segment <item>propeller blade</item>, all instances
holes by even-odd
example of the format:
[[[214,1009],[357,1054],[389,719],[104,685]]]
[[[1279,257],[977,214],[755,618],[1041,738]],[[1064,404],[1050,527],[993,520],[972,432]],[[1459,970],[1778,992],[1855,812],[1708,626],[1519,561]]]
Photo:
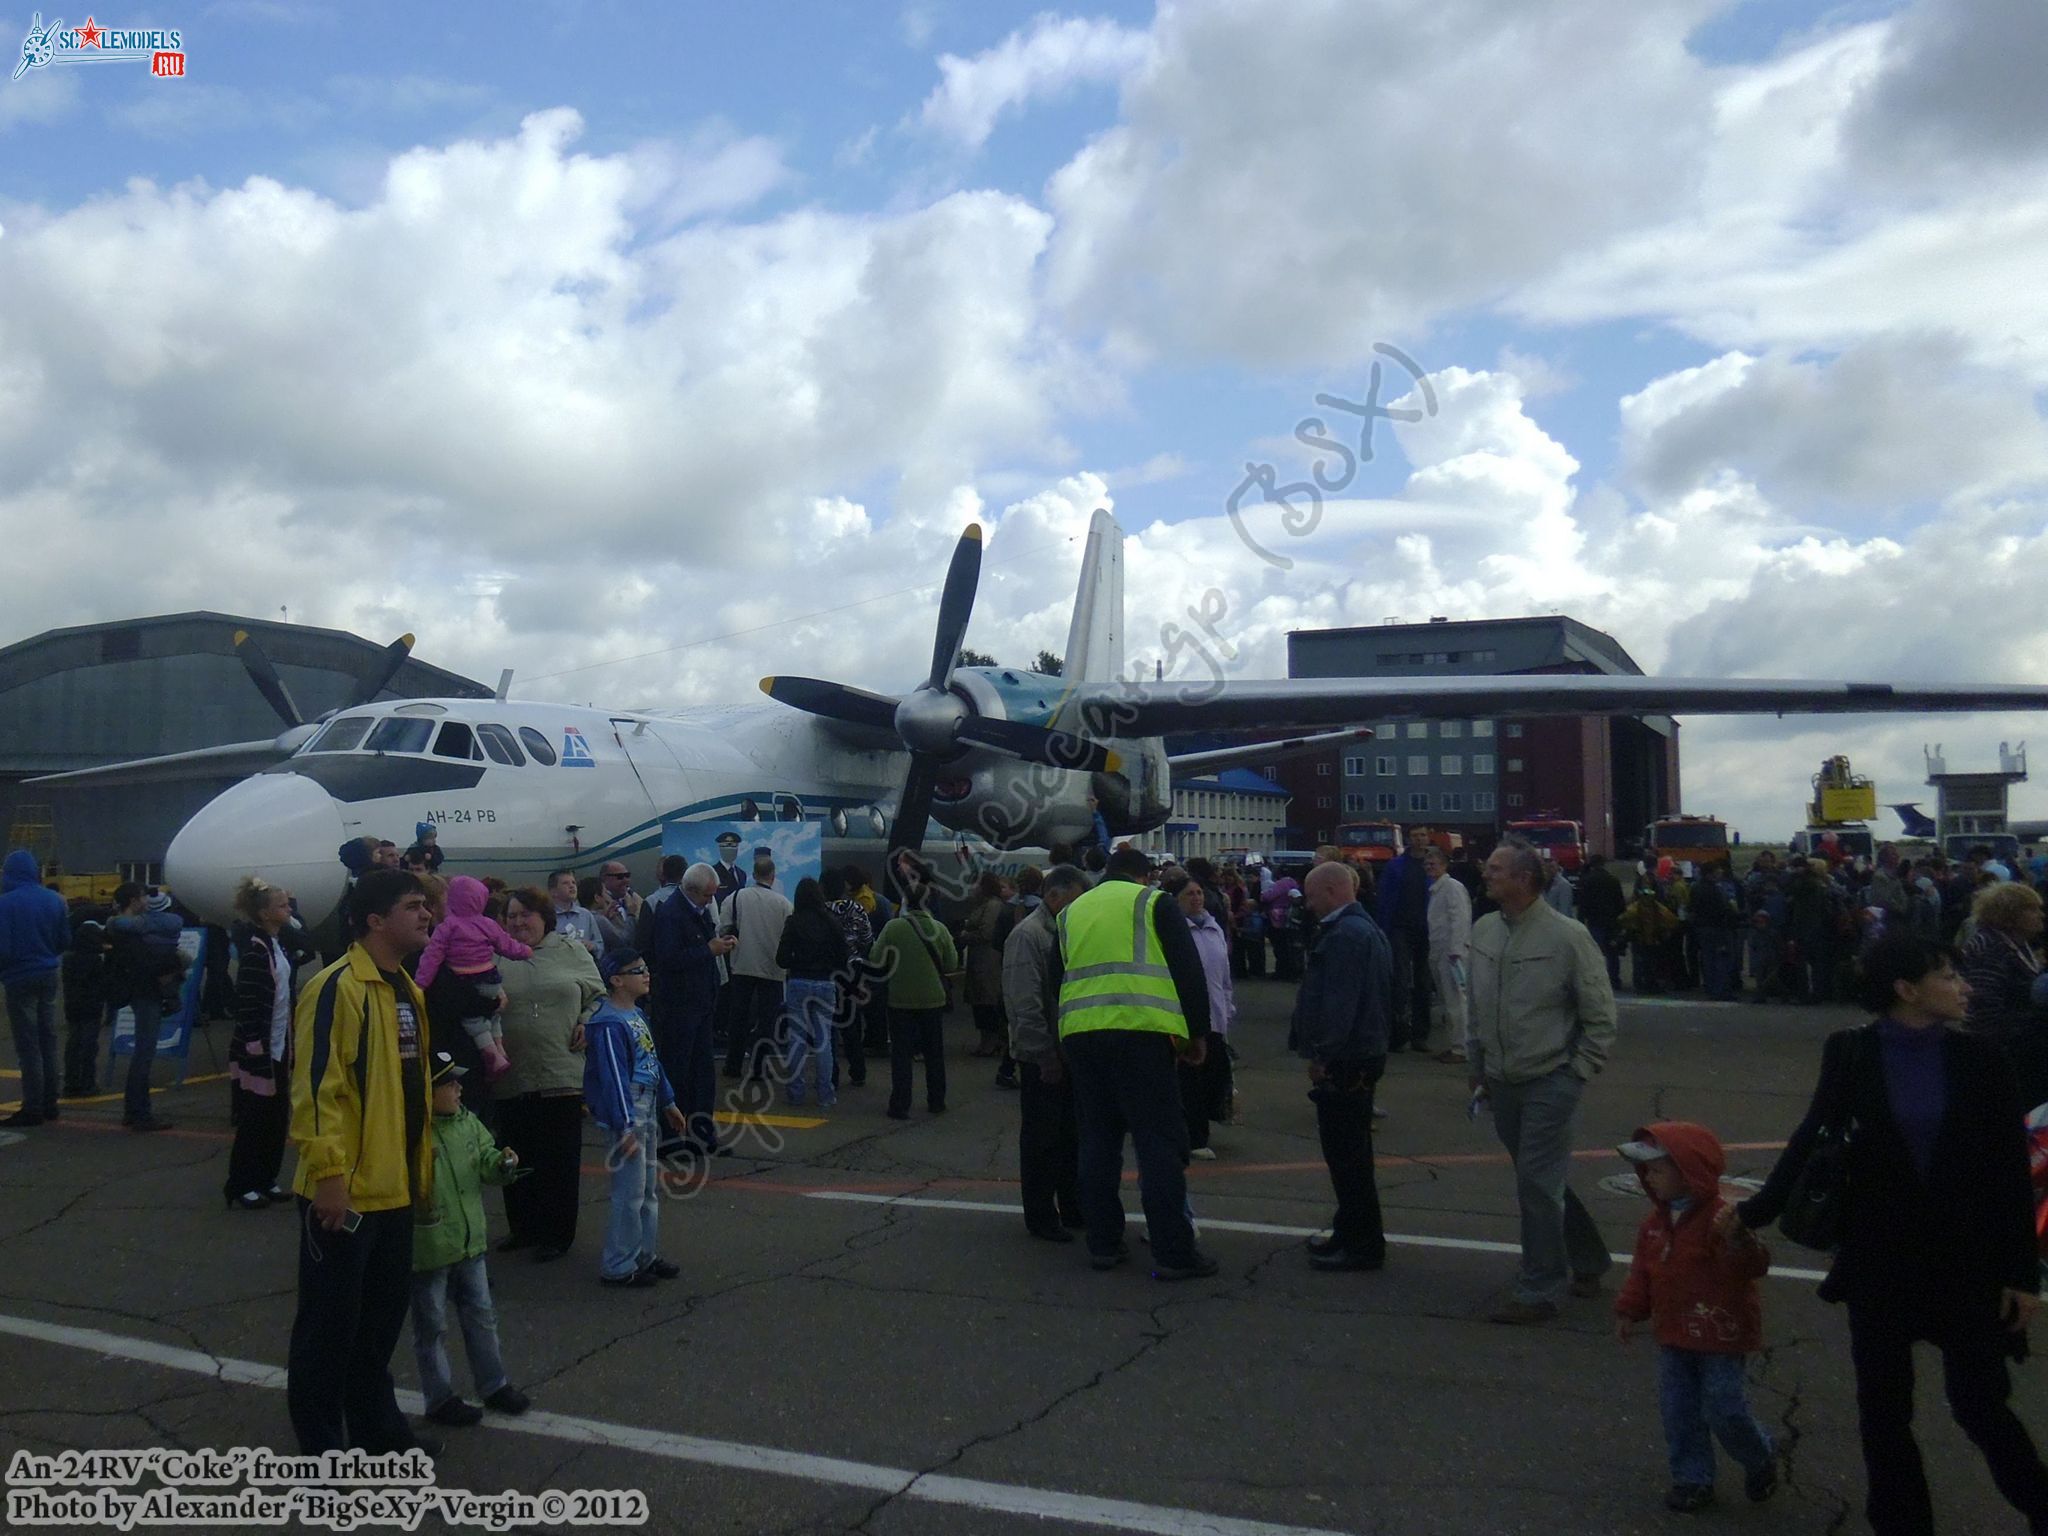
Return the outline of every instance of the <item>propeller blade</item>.
[[[957,732],[960,741],[991,748],[1022,760],[1065,769],[1093,772],[1118,772],[1121,760],[1117,753],[1102,744],[1068,733],[1003,719],[977,718],[963,722]]]
[[[763,692],[777,701],[815,715],[850,724],[894,732],[898,700],[848,685],[803,677],[773,676],[761,679],[760,686]]]
[[[892,865],[895,854],[901,851],[917,852],[921,849],[926,833],[941,763],[919,753],[912,756],[895,819],[890,829],[888,845]]]
[[[927,686],[937,691],[947,688],[971,618],[982,557],[982,531],[979,524],[970,524],[963,532],[952,557],[942,593],[936,632],[931,673]]]
[[[416,638],[407,632],[389,645],[358,676],[357,690],[346,707],[357,707],[373,702],[390,683],[409,656]]]
[[[250,633],[238,629],[232,638],[236,653],[255,687],[289,729],[305,723],[276,669]]]

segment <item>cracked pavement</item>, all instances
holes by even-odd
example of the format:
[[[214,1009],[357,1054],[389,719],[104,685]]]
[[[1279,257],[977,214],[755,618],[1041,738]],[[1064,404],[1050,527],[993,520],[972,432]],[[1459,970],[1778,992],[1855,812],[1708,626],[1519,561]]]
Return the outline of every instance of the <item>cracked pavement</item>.
[[[993,1064],[968,1058],[972,1026],[953,1020],[950,1112],[887,1122],[885,1061],[814,1130],[784,1130],[779,1152],[720,1160],[708,1189],[663,1207],[663,1248],[684,1276],[650,1291],[604,1292],[594,1282],[606,1204],[603,1178],[587,1175],[577,1248],[556,1265],[494,1253],[491,1268],[507,1369],[551,1413],[901,1469],[894,1485],[843,1486],[491,1429],[449,1431],[439,1480],[469,1489],[642,1488],[657,1532],[922,1533],[1087,1530],[1068,1521],[936,1505],[917,1496],[926,1480],[962,1478],[1275,1524],[1362,1533],[1668,1531],[1651,1347],[1613,1343],[1605,1302],[1578,1302],[1549,1330],[1503,1330],[1483,1322],[1513,1264],[1502,1254],[1398,1246],[1381,1274],[1315,1274],[1291,1236],[1211,1230],[1202,1241],[1224,1266],[1213,1280],[1161,1286],[1137,1263],[1096,1275],[1080,1249],[1029,1240],[1018,1217],[804,1197],[828,1189],[966,1202],[1014,1203],[1015,1098],[990,1086]],[[281,1366],[294,1303],[293,1224],[288,1212],[223,1212],[218,1198],[229,1143],[224,1084],[164,1090],[175,1132],[139,1139],[117,1129],[118,1104],[85,1107],[0,1149],[0,1313]],[[1626,1006],[1613,1068],[1586,1097],[1577,1144],[1596,1153],[1658,1115],[1704,1120],[1731,1143],[1781,1141],[1805,1106],[1822,1034],[1849,1017],[1822,1010]],[[0,1462],[17,1447],[289,1444],[282,1393],[0,1335]],[[1817,1535],[1861,1528],[1862,1489],[1844,1319],[1797,1280],[1765,1282],[1768,1349],[1752,1364],[1753,1403],[1786,1452],[1785,1488],[1768,1511],[1750,1511],[1725,1460],[1719,1519]],[[1220,1158],[1190,1170],[1198,1216],[1292,1227],[1321,1226],[1330,1206],[1299,1066],[1281,1051],[1287,988],[1249,981],[1237,1034],[1240,1123],[1215,1131]],[[1382,1087],[1381,1188],[1390,1232],[1493,1241],[1515,1237],[1513,1188],[1486,1121],[1467,1121],[1462,1070],[1412,1055],[1395,1060]],[[2019,1530],[1940,1401],[1938,1373],[1924,1355],[1918,1429],[1946,1530]],[[1616,1251],[1626,1251],[1643,1203],[1598,1187],[1620,1160],[1596,1155],[1579,1162],[1574,1181]],[[2035,1372],[2018,1370],[2015,1400],[2032,1423],[2045,1403]],[[1735,1151],[1730,1174],[1763,1174],[1774,1152]],[[392,1362],[402,1387],[416,1381],[408,1330]],[[1778,1241],[1778,1261],[1812,1269],[1821,1259]]]

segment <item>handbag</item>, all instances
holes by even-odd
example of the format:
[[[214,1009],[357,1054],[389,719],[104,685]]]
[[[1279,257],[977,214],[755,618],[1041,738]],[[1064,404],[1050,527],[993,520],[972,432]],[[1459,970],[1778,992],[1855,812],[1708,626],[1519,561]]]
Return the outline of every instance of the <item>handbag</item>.
[[[1841,1243],[1846,1223],[1849,1157],[1856,1129],[1853,1117],[1842,1125],[1825,1125],[1793,1183],[1777,1225],[1786,1239],[1810,1249],[1833,1253]],[[1852,1046],[1846,1070],[1853,1076],[1863,1048],[1860,1034]]]

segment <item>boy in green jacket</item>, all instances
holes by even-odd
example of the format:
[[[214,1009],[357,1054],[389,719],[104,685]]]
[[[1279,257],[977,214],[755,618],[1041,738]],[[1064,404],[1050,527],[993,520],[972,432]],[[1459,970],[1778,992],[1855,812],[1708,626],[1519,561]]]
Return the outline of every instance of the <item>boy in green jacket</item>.
[[[453,1298],[474,1382],[486,1405],[510,1415],[522,1414],[530,1404],[527,1396],[509,1383],[502,1366],[485,1259],[488,1231],[480,1190],[484,1182],[504,1184],[523,1172],[513,1149],[500,1148],[479,1119],[462,1106],[460,1078],[467,1073],[447,1052],[436,1052],[432,1059],[433,1221],[415,1226],[412,1301],[415,1349],[427,1419],[450,1426],[473,1425],[482,1419],[484,1410],[457,1395],[446,1345],[447,1305]]]

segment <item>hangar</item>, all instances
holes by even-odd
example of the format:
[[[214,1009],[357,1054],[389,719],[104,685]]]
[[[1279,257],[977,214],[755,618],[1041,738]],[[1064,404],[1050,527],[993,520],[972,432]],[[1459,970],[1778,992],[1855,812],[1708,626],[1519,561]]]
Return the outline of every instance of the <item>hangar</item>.
[[[353,700],[364,679],[381,670],[386,645],[337,630],[200,611],[51,630],[0,649],[0,824],[8,828],[8,847],[29,846],[47,867],[70,873],[119,873],[128,878],[158,880],[165,851],[178,828],[205,803],[242,775],[233,771],[168,783],[62,787],[22,783],[38,775],[275,737],[285,725],[255,686],[234,644],[238,630],[252,635],[307,721]],[[491,697],[491,688],[407,656],[375,697]]]

